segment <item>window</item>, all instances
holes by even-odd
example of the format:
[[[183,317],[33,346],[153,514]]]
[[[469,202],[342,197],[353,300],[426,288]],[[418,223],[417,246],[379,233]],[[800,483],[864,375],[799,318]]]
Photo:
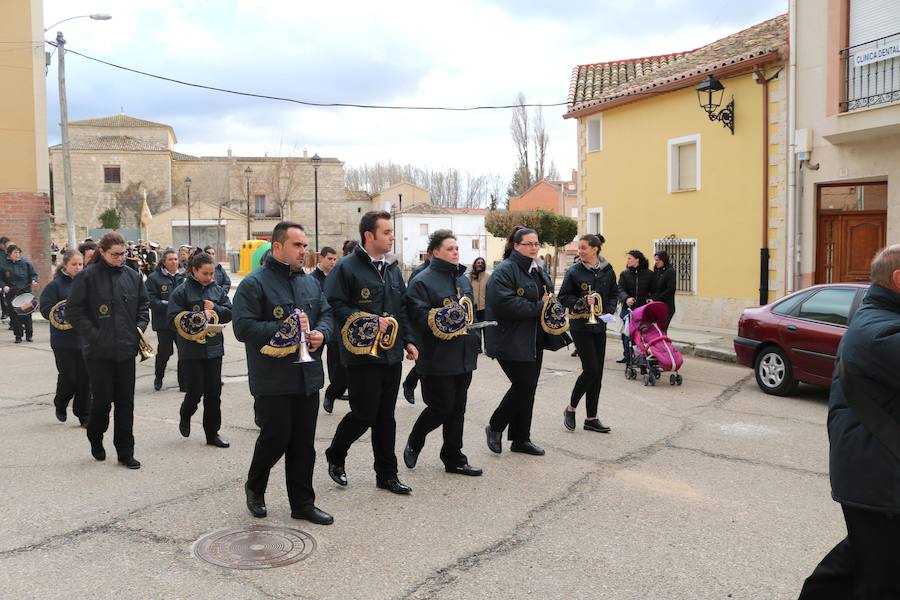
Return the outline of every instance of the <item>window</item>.
[[[586,212],[586,223],[587,233],[594,234],[603,234],[603,208],[588,208]]]
[[[598,151],[602,150],[602,115],[598,115],[587,119],[587,151],[590,152]]]
[[[479,250],[480,248],[480,239],[476,238],[472,240],[472,249],[475,250]]]
[[[847,326],[851,307],[856,295],[856,289],[848,288],[837,288],[835,289],[824,289],[816,293],[802,304],[798,313],[798,318],[834,324],[841,326]]]
[[[808,297],[808,294],[800,293],[780,302],[772,308],[772,312],[780,315],[789,316],[793,314],[800,303]]]
[[[665,250],[669,255],[671,266],[676,275],[676,292],[697,293],[697,241],[692,239],[667,238],[654,241],[654,254]]]
[[[670,193],[701,190],[700,161],[701,157],[700,148],[700,135],[694,135],[668,140],[668,192]]]
[[[420,235],[426,235],[426,237],[429,233],[428,223],[423,223],[421,224],[420,225]]]
[[[121,172],[119,166],[104,166],[104,183],[109,184],[117,184],[121,183]]]
[[[573,207],[572,209],[571,207],[571,218],[575,219],[577,220],[579,216],[579,210],[577,207]]]
[[[266,199],[265,195],[255,195],[255,213],[257,217],[261,217],[265,216],[266,210]]]

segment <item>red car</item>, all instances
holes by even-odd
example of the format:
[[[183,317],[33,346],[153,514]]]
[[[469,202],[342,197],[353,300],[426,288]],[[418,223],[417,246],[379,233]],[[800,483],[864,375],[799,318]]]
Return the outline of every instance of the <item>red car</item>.
[[[759,388],[766,393],[776,395],[790,395],[800,382],[830,387],[838,346],[852,316],[858,308],[868,288],[867,284],[840,283],[815,286],[801,290],[763,307],[745,309],[738,323],[738,336],[733,340],[738,363],[753,368]]]

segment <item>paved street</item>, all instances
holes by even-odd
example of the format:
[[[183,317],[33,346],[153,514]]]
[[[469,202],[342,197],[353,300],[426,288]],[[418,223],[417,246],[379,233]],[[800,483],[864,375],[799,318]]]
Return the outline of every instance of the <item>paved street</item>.
[[[135,433],[142,470],[132,472],[116,464],[110,432],[105,441],[112,460],[96,463],[75,418],[62,425],[53,417],[52,400],[56,375],[45,323],[36,323],[36,343],[14,346],[4,327],[0,349],[4,382],[0,394],[0,426],[4,440],[0,463],[4,504],[0,514],[0,598],[417,598],[766,599],[795,598],[804,577],[844,532],[839,508],[828,495],[824,391],[804,387],[796,399],[771,398],[758,391],[749,369],[690,356],[684,368],[685,386],[648,388],[622,378],[616,342],[610,341],[600,416],[614,429],[610,436],[582,431],[565,432],[561,413],[579,366],[567,351],[547,354],[536,403],[533,439],[548,450],[543,459],[514,454],[491,455],[484,443],[483,427],[507,384],[497,364],[483,358],[473,381],[467,414],[466,451],[472,464],[485,468],[482,479],[445,475],[438,458],[439,432],[432,434],[414,472],[401,466],[401,478],[415,489],[411,497],[400,497],[375,489],[368,435],[353,447],[346,466],[351,486],[340,490],[327,477],[323,452],[347,404],[339,401],[332,416],[321,412],[318,427],[317,504],[335,515],[336,524],[325,528],[290,519],[280,463],[269,482],[267,524],[300,528],[314,536],[318,546],[308,559],[276,570],[238,571],[210,565],[192,557],[192,543],[205,534],[223,528],[261,524],[246,512],[242,487],[255,437],[243,349],[229,333],[224,368],[223,435],[233,446],[225,451],[204,446],[199,412],[194,421],[194,436],[185,441],[177,431],[178,394],[172,361],[163,392],[153,392],[150,361],[138,366]],[[401,399],[397,404],[398,452],[423,404],[411,406]]]

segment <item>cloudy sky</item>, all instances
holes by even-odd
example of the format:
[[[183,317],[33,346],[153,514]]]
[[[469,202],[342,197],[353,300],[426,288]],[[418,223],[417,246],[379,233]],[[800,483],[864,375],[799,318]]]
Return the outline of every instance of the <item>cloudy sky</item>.
[[[529,102],[552,104],[565,101],[573,65],[690,50],[787,11],[787,0],[607,0],[556,2],[541,0],[456,0],[449,2],[343,0],[324,2],[273,0],[45,0],[45,27],[69,16],[102,12],[113,15],[112,21],[73,20],[47,31],[48,40],[61,28],[70,49],[129,67],[185,81],[249,92],[321,102],[431,106],[507,105],[522,91]],[[223,156],[230,145],[238,155],[297,155],[305,149],[355,165],[383,161],[510,176],[516,161],[509,134],[510,110],[451,112],[313,108],[186,87],[111,68],[67,54],[67,86],[70,120],[120,113],[173,125],[180,152]],[[576,166],[575,123],[562,119],[562,106],[543,109],[550,136],[550,155],[563,175]],[[58,142],[57,63],[54,57],[47,79],[50,144]]]

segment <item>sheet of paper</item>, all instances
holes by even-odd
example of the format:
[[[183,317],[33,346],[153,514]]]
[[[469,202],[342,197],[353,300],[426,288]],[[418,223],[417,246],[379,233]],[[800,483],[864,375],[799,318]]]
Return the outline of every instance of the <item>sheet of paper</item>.
[[[609,323],[614,321],[616,317],[613,314],[607,313],[600,316],[600,320],[605,323]]]

